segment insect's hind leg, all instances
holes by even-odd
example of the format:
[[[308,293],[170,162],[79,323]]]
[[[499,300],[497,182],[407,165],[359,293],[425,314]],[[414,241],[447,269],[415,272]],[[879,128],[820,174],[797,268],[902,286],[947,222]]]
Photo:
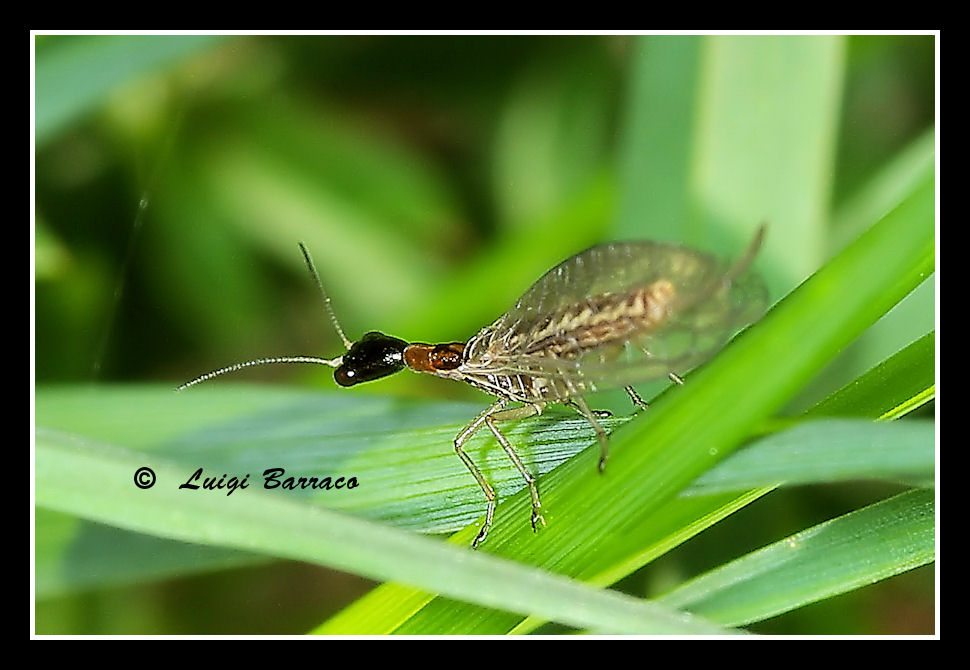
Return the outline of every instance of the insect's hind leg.
[[[541,507],[535,477],[527,470],[516,452],[505,436],[500,432],[495,424],[499,421],[508,421],[526,418],[539,414],[545,407],[545,403],[538,403],[510,409],[498,409],[485,415],[484,420],[486,424],[505,451],[528,485],[532,502],[531,524],[534,532],[538,531],[537,524],[547,525],[540,511]]]
[[[568,404],[578,411],[592,426],[596,432],[601,448],[601,456],[599,461],[598,468],[601,473],[604,471],[606,461],[608,457],[608,436],[605,430],[597,420],[597,414],[589,408],[583,397],[578,395],[572,397]]]

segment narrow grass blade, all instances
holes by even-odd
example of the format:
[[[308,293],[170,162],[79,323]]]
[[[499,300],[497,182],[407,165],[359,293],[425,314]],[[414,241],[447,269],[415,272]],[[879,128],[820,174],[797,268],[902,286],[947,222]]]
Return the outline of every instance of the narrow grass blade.
[[[511,562],[325,510],[298,500],[251,490],[231,498],[218,492],[180,490],[181,471],[160,461],[154,464],[156,486],[141,491],[132,481],[133,474],[146,463],[145,455],[42,430],[37,433],[36,468],[36,496],[38,505],[135,530],[193,542],[219,545],[314,562],[381,580],[396,580],[485,606],[539,615],[573,625],[631,633],[713,633],[726,632],[699,619],[616,593],[600,591],[587,585]]]
[[[142,583],[267,562],[268,557],[227,548],[176,541],[157,536],[127,531],[113,526],[87,521],[71,515],[42,508],[34,508],[34,594],[37,599],[50,598],[90,590]]]
[[[878,365],[859,378],[817,404],[808,413],[813,416],[866,416],[876,419],[893,419],[920,407],[935,398],[935,330],[918,339]]]
[[[621,147],[619,157],[619,203],[614,229],[618,237],[653,239],[682,242],[687,239],[684,228],[690,220],[691,184],[691,157],[694,150],[696,113],[700,88],[700,61],[705,38],[689,36],[665,36],[661,37],[640,37],[633,42],[629,86]]]
[[[932,483],[935,463],[934,441],[935,427],[932,421],[894,422],[890,424],[848,419],[838,420],[832,419],[806,422],[790,429],[761,439],[736,452],[700,477],[684,491],[684,495],[706,495],[717,492],[738,491],[764,486],[845,481],[865,478]]]
[[[830,228],[833,233],[828,252],[835,253],[865,231],[872,221],[899,203],[899,194],[911,190],[933,166],[936,154],[935,147],[936,133],[934,128],[930,128],[914,140],[879,171],[874,178],[839,207],[833,214]]]
[[[935,510],[932,490],[913,490],[810,528],[700,576],[657,599],[664,604],[696,613],[726,625],[742,625],[774,616],[810,603],[864,586],[931,562],[935,555]]]

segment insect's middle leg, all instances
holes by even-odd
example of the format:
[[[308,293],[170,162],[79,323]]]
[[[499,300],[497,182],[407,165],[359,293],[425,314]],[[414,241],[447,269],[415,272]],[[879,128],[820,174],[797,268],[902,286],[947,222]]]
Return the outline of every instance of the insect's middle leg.
[[[541,506],[537,489],[535,477],[527,470],[512,446],[504,435],[500,432],[495,424],[499,421],[508,421],[522,419],[539,414],[545,406],[544,402],[539,404],[528,404],[518,408],[504,409],[491,413],[485,417],[485,422],[499,443],[503,448],[528,485],[532,501],[532,512],[531,521],[533,532],[537,531],[537,522],[546,525],[544,518],[540,512]]]

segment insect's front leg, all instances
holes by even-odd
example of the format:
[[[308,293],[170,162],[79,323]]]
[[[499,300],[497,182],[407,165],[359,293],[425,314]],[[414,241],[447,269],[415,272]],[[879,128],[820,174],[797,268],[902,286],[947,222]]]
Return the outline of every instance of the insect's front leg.
[[[507,405],[508,401],[504,399],[500,399],[483,411],[457,435],[454,441],[455,451],[475,478],[484,493],[488,503],[485,520],[479,533],[473,542],[471,547],[476,548],[485,538],[492,524],[496,500],[495,492],[471,458],[462,448],[466,441],[475,434],[490,415],[500,411]]]

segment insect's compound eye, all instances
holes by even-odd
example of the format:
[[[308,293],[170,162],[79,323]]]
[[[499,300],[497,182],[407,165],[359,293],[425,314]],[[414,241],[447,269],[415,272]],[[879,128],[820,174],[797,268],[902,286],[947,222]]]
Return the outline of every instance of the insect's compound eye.
[[[372,331],[363,336],[360,340],[352,345],[350,350],[342,357],[342,364],[334,371],[334,380],[341,386],[348,387],[363,382],[375,380],[392,374],[404,368],[403,352],[408,343],[376,331]]]
[[[356,371],[351,368],[347,368],[344,366],[339,366],[334,372],[334,378],[338,385],[344,387],[348,387],[357,384],[359,380],[355,378],[356,376]]]

